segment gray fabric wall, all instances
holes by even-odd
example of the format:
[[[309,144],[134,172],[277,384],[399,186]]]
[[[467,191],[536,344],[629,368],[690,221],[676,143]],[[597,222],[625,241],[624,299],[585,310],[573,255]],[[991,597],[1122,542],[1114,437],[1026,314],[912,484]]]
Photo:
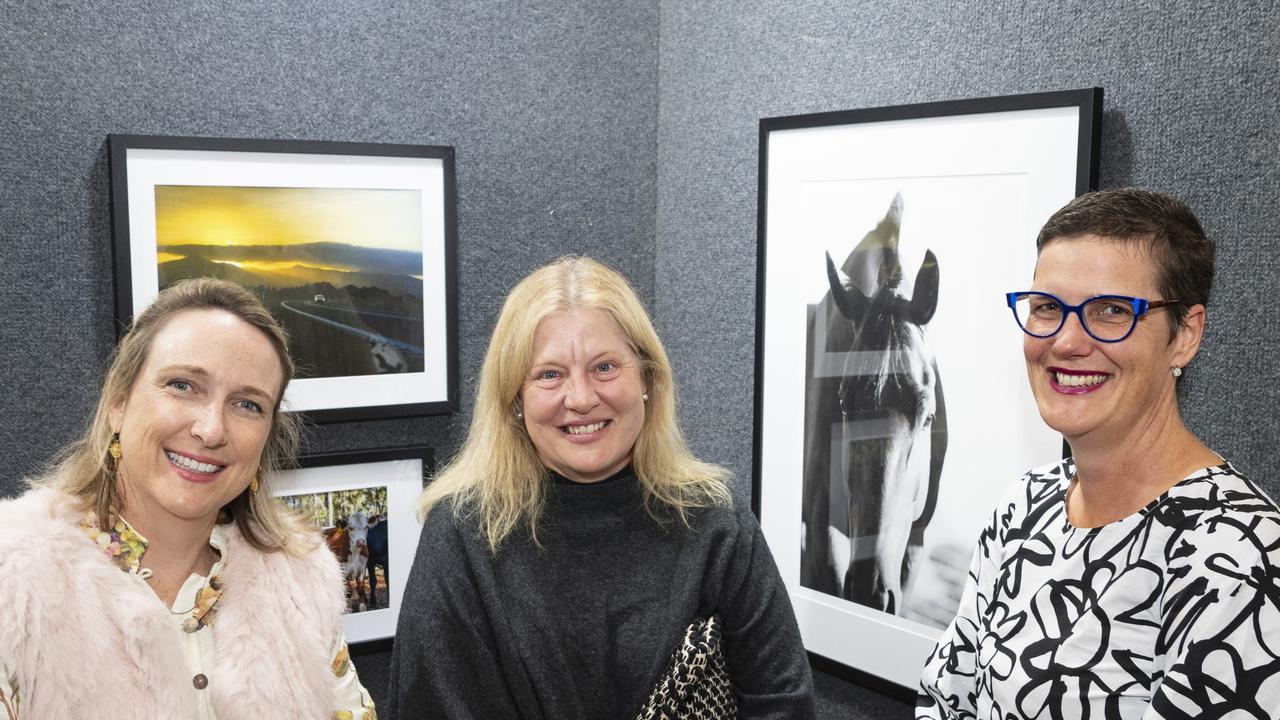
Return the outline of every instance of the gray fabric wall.
[[[652,297],[658,20],[656,3],[534,2],[378,2],[338,0],[267,3],[243,1],[25,3],[0,0],[0,363],[5,375],[0,401],[0,453],[9,463],[0,481],[0,497],[19,493],[22,480],[82,430],[95,399],[102,368],[115,339],[105,138],[109,132],[454,145],[457,159],[460,365],[464,408],[500,304],[508,289],[529,270],[567,252],[589,253],[610,263],[632,278],[643,298]],[[310,446],[323,451],[424,443],[449,454],[466,425],[466,415],[324,426],[313,431]],[[376,699],[386,690],[386,653],[356,659]]]
[[[701,3],[313,2],[267,7],[248,2],[46,4],[0,0],[0,365],[7,375],[0,401],[0,450],[12,467],[0,480],[0,496],[19,493],[21,480],[82,429],[114,336],[104,136],[111,132],[445,144],[458,148],[459,324],[464,406],[502,295],[527,270],[565,252],[588,252],[622,269],[651,304],[682,383],[682,423],[696,451],[735,470],[735,493],[745,503],[750,491],[757,120],[763,116],[1098,85],[1108,90],[1102,166],[1103,186],[1137,184],[1186,197],[1221,243],[1219,279],[1206,346],[1187,384],[1186,412],[1193,427],[1277,495],[1277,481],[1263,474],[1280,434],[1276,316],[1247,311],[1243,298],[1265,297],[1276,288],[1277,103],[1277,13],[1273,0],[1172,7],[1144,1],[1100,14],[1087,4],[879,2]],[[425,442],[448,454],[467,421],[457,418],[388,420],[316,428],[312,448],[330,450]],[[906,706],[819,673],[819,711],[823,718],[907,717]],[[360,670],[376,695],[385,687],[387,655],[359,657]]]
[[[1190,427],[1278,498],[1280,481],[1272,472],[1280,439],[1280,321],[1268,299],[1280,290],[1280,214],[1274,201],[1280,188],[1280,36],[1280,12],[1273,1],[1092,3],[888,1],[797,0],[786,3],[722,0],[694,3],[662,0],[660,17],[657,214],[654,291],[659,328],[677,370],[684,428],[697,454],[728,464],[737,474],[736,497],[748,499],[751,487],[758,120],[770,116],[1095,86],[1106,89],[1100,186],[1141,186],[1177,194],[1193,207],[1219,245],[1218,275],[1204,347],[1186,379],[1182,406]],[[888,706],[828,691],[822,703],[831,717],[883,717]]]
[[[1049,3],[845,2],[810,0],[785,3],[662,1],[659,63],[658,218],[655,275],[656,314],[683,394],[683,425],[698,453],[727,463],[738,475],[738,496],[749,497],[751,475],[758,128],[759,118],[822,111],[1098,86],[1106,89],[1100,187],[1139,186],[1169,192],[1188,201],[1219,245],[1218,268],[1205,342],[1184,383],[1183,412],[1191,428],[1276,496],[1280,480],[1269,474],[1280,439],[1280,316],[1267,310],[1267,298],[1280,290],[1280,214],[1274,201],[1280,188],[1280,10],[1273,1]]]

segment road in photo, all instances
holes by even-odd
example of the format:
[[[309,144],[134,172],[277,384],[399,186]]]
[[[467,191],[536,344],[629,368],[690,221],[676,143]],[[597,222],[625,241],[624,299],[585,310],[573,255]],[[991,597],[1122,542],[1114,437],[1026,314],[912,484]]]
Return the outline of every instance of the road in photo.
[[[183,186],[156,186],[158,274],[161,289],[183,278],[208,276],[229,280],[256,292],[289,332],[299,378],[320,378],[424,371],[421,191],[414,190]]]

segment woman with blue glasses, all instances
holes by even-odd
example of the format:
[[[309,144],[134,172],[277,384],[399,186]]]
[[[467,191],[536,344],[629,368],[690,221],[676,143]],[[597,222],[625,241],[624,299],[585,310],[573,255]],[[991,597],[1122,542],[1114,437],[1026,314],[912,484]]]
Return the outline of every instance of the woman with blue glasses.
[[[1214,268],[1214,249],[1191,210],[1173,198],[1145,191],[1124,189],[1086,194],[1052,215],[1037,239],[1038,259],[1031,290],[1009,293],[1005,298],[1022,332],[1030,385],[1043,420],[1066,438],[1072,457],[1028,472],[996,507],[978,543],[958,613],[926,662],[917,718],[1272,718],[1280,715],[1280,510],[1270,498],[1194,435],[1181,420],[1175,390],[1201,343]]]

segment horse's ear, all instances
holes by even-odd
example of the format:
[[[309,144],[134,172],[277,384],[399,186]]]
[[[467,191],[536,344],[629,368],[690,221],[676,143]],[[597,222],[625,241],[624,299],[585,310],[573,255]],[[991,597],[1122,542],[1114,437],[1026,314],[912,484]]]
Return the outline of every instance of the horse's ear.
[[[826,258],[826,264],[832,299],[844,317],[856,323],[860,323],[868,310],[869,301],[857,287],[847,287],[840,281],[833,262],[828,252]]]
[[[910,306],[912,321],[919,325],[924,325],[931,320],[936,310],[939,294],[940,274],[936,257],[931,250],[927,250],[924,260],[917,274]]]

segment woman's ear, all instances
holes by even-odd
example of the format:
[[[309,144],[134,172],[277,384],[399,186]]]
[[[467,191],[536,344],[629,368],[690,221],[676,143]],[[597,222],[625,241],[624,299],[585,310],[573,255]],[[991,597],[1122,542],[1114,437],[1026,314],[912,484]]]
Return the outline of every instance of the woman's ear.
[[[108,421],[110,428],[113,433],[119,433],[122,427],[126,403],[126,398],[120,398],[112,404],[111,408],[108,414]]]
[[[1173,339],[1175,364],[1180,367],[1185,366],[1192,361],[1198,352],[1203,336],[1206,317],[1206,307],[1200,303],[1189,307],[1187,313],[1177,330]]]

